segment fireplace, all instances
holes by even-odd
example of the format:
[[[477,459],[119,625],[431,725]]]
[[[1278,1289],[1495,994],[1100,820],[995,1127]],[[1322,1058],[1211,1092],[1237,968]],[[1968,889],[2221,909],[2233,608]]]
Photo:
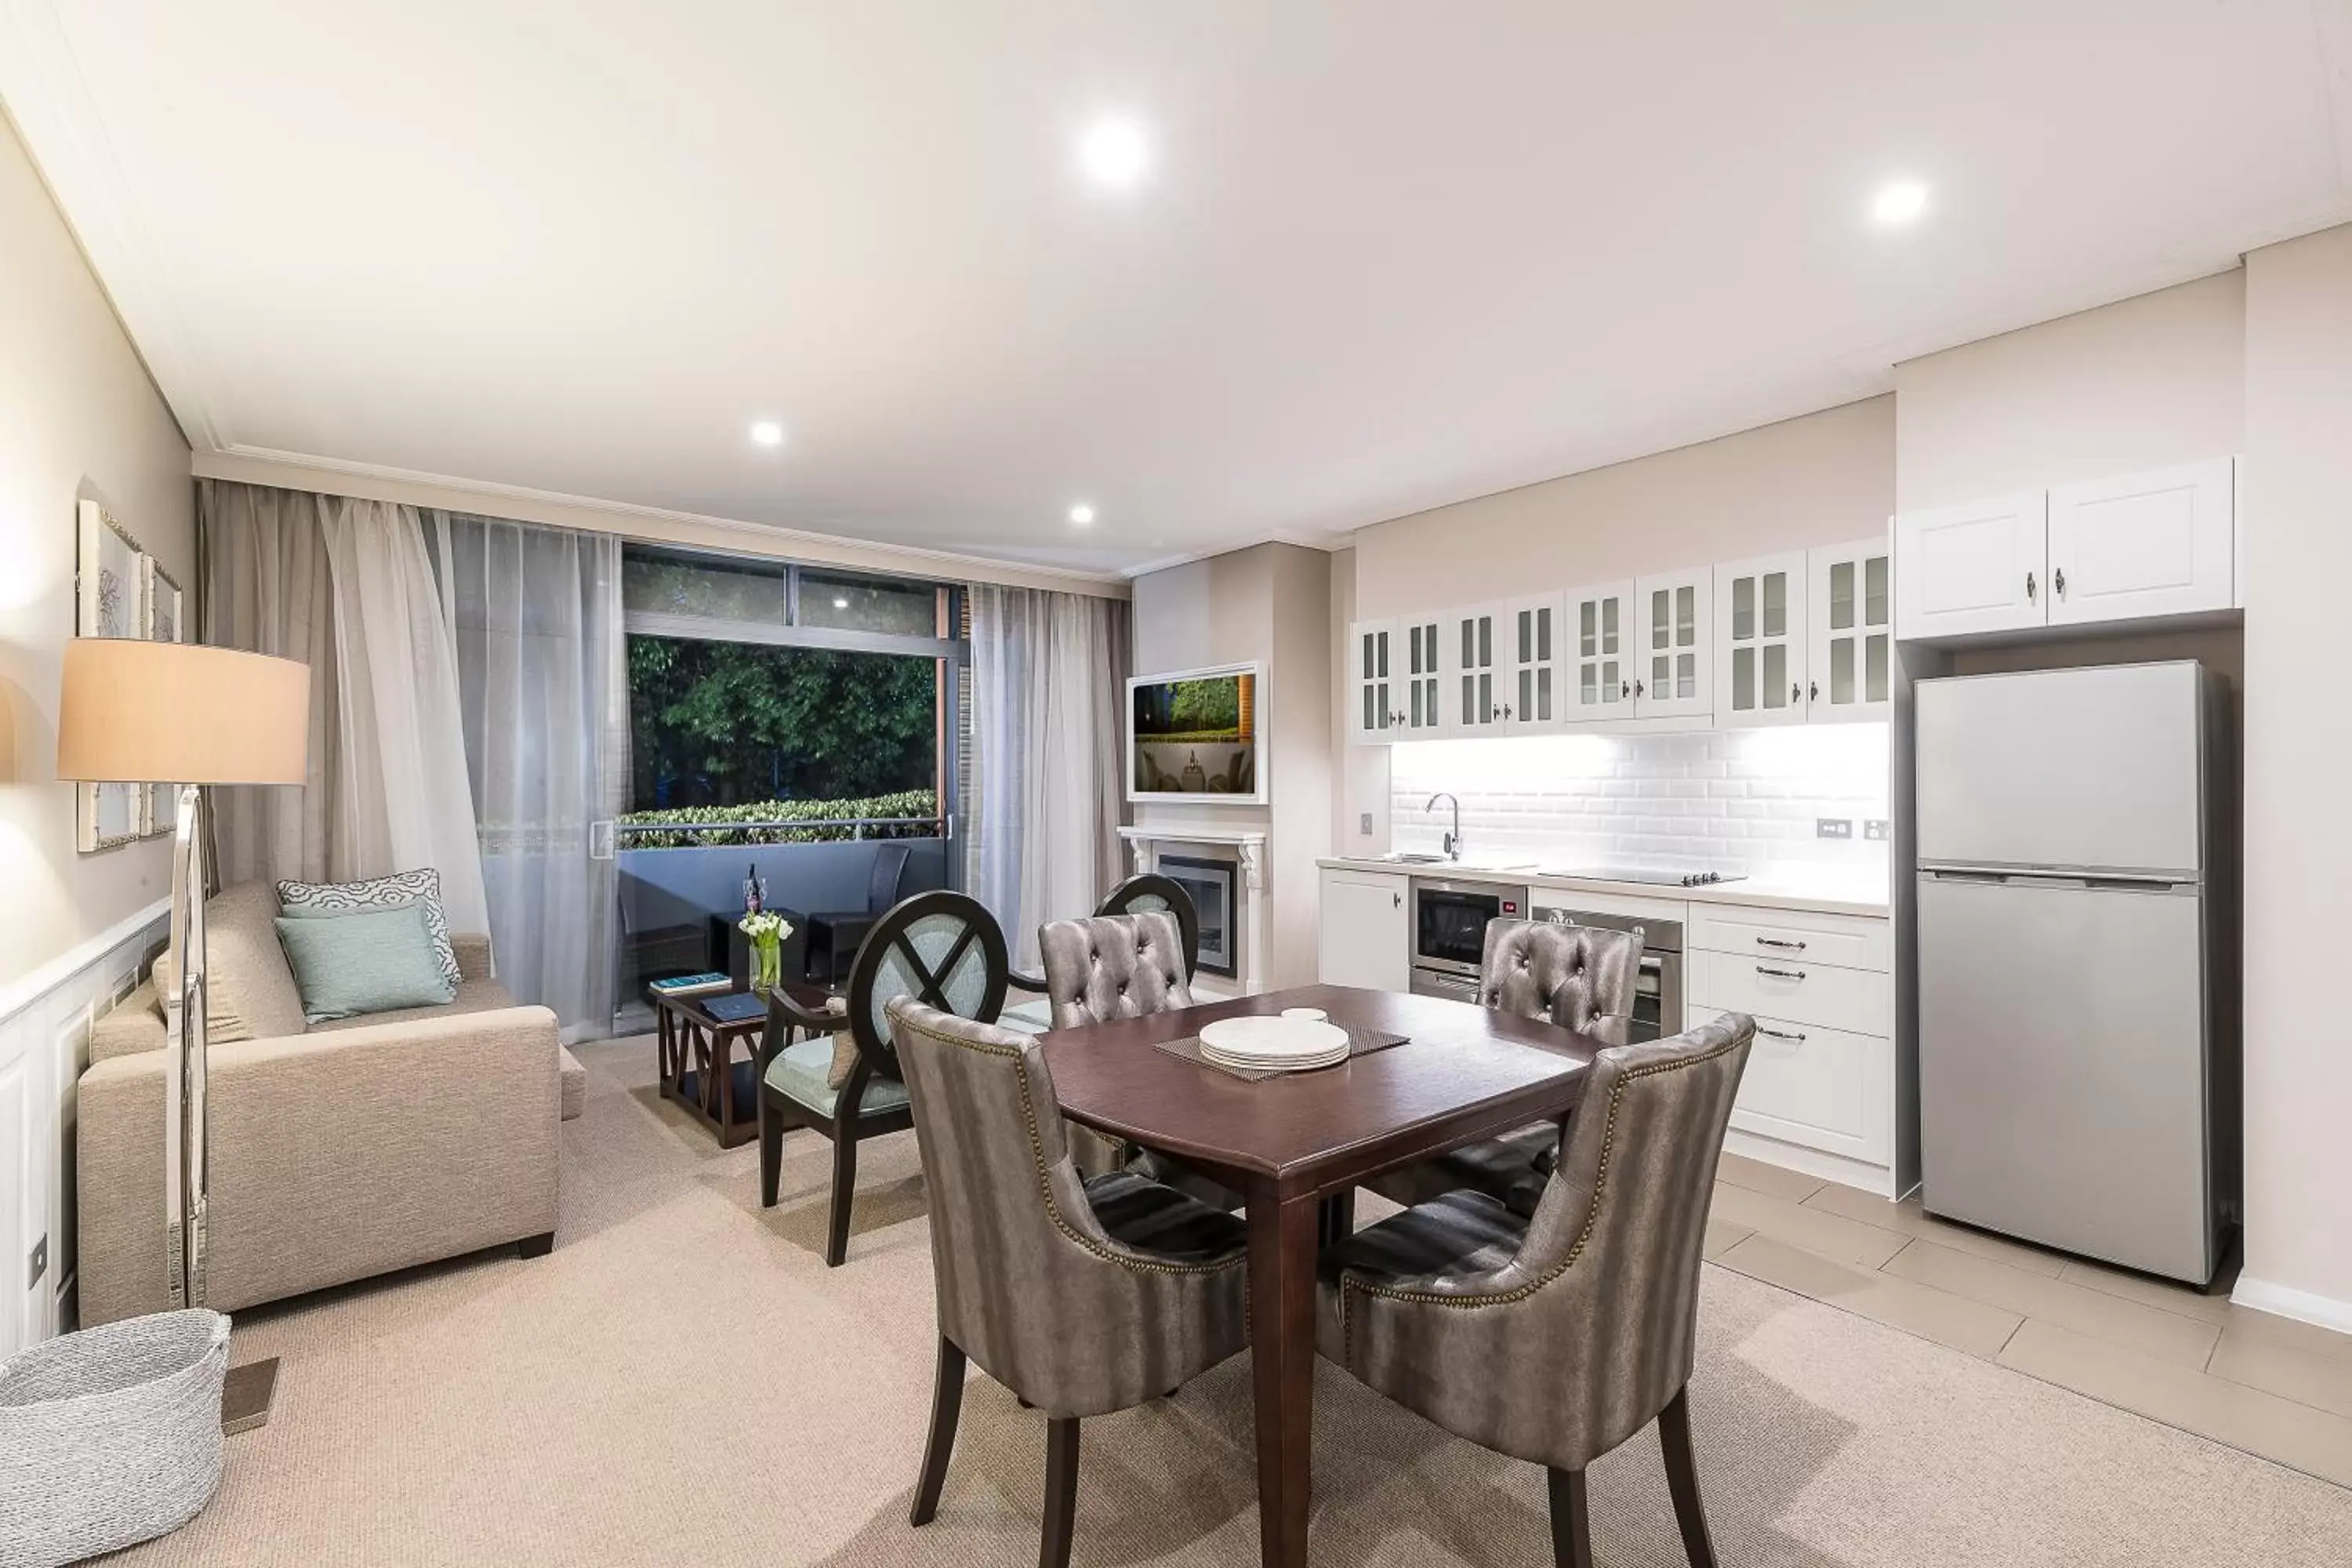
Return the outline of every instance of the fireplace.
[[[1238,976],[1236,936],[1238,915],[1234,894],[1236,864],[1234,860],[1178,856],[1162,852],[1157,858],[1157,871],[1181,885],[1191,897],[1195,907],[1199,927],[1198,971],[1229,978]]]

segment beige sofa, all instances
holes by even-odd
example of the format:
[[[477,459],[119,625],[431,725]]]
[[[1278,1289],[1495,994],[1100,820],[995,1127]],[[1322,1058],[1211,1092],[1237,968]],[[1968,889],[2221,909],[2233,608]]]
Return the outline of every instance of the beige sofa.
[[[560,1043],[552,1013],[515,1004],[490,975],[488,939],[458,934],[453,942],[464,980],[452,1004],[308,1026],[272,922],[279,909],[272,888],[253,882],[225,889],[206,906],[214,1039],[207,1055],[211,1149],[206,1304],[226,1311],[499,1245],[520,1243],[526,1258],[546,1251],[557,1224],[559,1121],[579,1114],[585,1073]],[[80,1321],[87,1327],[167,1307],[163,1147],[165,1025],[152,980],[98,1021],[77,1095],[78,1266]]]

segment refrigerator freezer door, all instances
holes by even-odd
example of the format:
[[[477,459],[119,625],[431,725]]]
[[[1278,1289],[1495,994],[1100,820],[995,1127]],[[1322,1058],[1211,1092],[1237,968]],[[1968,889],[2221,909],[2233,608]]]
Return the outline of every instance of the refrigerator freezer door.
[[[2084,888],[2052,881],[1972,882],[1922,875],[1918,889],[1920,1073],[1924,1207],[1934,1214],[2126,1267],[2204,1284],[2215,1270],[2215,1215],[2210,1191],[2200,901],[2199,893]]]
[[[1917,857],[1922,864],[2158,871],[2196,874],[2201,869],[2200,776],[2203,673],[2194,662],[2180,662],[1929,679],[1916,687]]]

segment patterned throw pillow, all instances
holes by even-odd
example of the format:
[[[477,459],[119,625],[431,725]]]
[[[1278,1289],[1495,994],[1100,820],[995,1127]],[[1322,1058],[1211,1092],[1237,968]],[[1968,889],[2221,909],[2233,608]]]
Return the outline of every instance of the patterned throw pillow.
[[[314,884],[281,879],[276,887],[286,917],[328,917],[417,905],[422,907],[436,964],[453,990],[462,978],[451,942],[442,902],[438,870],[426,868],[342,884]]]

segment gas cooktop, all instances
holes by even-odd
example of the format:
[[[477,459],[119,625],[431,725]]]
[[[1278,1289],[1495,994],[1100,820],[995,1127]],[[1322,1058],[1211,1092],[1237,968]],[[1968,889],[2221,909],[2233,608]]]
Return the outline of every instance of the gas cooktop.
[[[1599,868],[1543,868],[1539,875],[1586,880],[1609,881],[1654,886],[1691,888],[1718,885],[1745,879],[1743,873],[1711,870],[1690,872],[1619,867]]]

